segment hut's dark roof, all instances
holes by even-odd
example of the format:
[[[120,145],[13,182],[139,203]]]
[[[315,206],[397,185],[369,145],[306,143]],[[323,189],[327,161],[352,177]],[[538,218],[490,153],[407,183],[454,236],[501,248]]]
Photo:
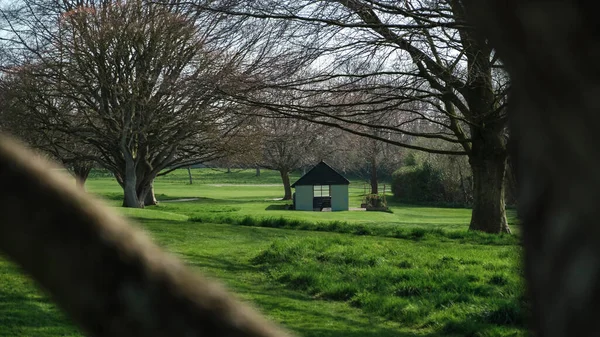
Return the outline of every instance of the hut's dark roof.
[[[324,162],[321,161],[293,184],[292,183],[292,187],[303,185],[346,185],[350,184],[349,180],[348,180],[343,176]]]

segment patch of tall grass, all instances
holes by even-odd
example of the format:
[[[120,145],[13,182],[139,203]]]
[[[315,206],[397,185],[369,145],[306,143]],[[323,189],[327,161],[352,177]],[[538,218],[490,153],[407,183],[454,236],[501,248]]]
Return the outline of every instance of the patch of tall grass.
[[[466,335],[496,335],[492,332],[522,331],[525,326],[527,304],[523,295],[524,289],[517,262],[519,255],[518,247],[490,247],[512,256],[500,260],[493,251],[477,253],[483,248],[472,245],[463,249],[457,244],[437,242],[423,243],[407,242],[403,244],[388,239],[378,244],[358,238],[326,237],[275,241],[270,247],[256,255],[250,262],[261,267],[271,280],[285,285],[291,289],[305,292],[316,298],[335,301],[344,301],[368,313],[401,323],[416,329],[432,329],[440,333]],[[485,268],[491,264],[495,268]]]

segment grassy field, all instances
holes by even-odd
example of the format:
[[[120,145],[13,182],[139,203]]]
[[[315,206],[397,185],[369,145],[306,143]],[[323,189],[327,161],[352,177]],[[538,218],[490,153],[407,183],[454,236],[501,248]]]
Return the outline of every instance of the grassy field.
[[[273,200],[284,196],[279,173],[271,171],[263,171],[260,177],[254,177],[254,170],[245,170],[227,174],[224,170],[204,169],[193,169],[194,184],[189,185],[186,170],[179,170],[159,179],[154,183],[158,201],[192,198],[200,199],[192,202],[172,203],[164,203],[152,209],[186,215],[191,217],[220,220],[224,217],[239,218],[250,216],[257,219],[282,217],[313,222],[324,222],[337,221],[374,226],[390,225],[414,228],[453,230],[463,231],[470,218],[470,210],[462,208],[440,208],[405,205],[394,203],[392,198],[387,199],[394,213],[378,212],[299,212],[283,210],[283,206],[292,202]],[[110,177],[96,177],[87,183],[89,190],[107,198],[112,205],[120,205],[122,201],[122,193],[116,181]],[[350,181],[350,207],[360,207],[364,192],[363,181]],[[515,224],[514,211],[508,210],[509,223]],[[291,178],[293,182],[300,176],[295,173]],[[512,227],[518,232],[518,225]],[[385,188],[389,193],[389,185]],[[379,188],[383,190],[383,185]]]
[[[524,321],[526,314],[519,259],[520,249],[517,237],[467,233],[469,210],[420,207],[392,204],[393,213],[365,212],[299,212],[282,210],[285,202],[274,200],[283,193],[275,172],[265,172],[259,177],[254,177],[254,171],[235,171],[231,173],[209,169],[194,169],[194,184],[188,185],[186,170],[156,180],[155,186],[160,205],[142,210],[117,209],[132,218],[164,248],[182,258],[193,268],[221,280],[244,300],[250,301],[269,317],[301,335],[310,336],[525,336]],[[82,336],[44,295],[12,264],[0,259],[0,336]],[[109,177],[95,174],[86,187],[115,207],[122,201],[119,186]],[[351,203],[361,204],[362,182],[351,183]],[[510,213],[509,221],[517,233],[514,214]],[[182,198],[198,198],[187,202],[173,201]]]

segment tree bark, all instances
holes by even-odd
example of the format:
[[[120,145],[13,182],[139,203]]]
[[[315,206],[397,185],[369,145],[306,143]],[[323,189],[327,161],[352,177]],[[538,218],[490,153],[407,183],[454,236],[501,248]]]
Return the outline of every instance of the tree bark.
[[[504,181],[506,170],[507,153],[505,144],[500,133],[493,130],[487,130],[484,132],[480,129],[472,134],[484,134],[478,142],[473,141],[473,152],[469,157],[469,161],[473,175],[473,204],[472,215],[469,229],[491,233],[510,233],[510,229],[507,222],[505,208],[505,185]]]
[[[143,208],[143,203],[141,203],[138,197],[134,182],[131,182],[125,179],[124,194],[123,207],[134,208]]]
[[[471,11],[471,18],[496,48],[511,77],[512,83],[509,111],[511,133],[512,163],[517,175],[519,217],[521,221],[528,295],[532,309],[530,330],[533,336],[560,337],[578,337],[598,335],[600,304],[600,232],[598,224],[600,216],[600,181],[598,173],[600,162],[599,132],[600,116],[597,99],[600,79],[598,20],[594,2],[576,1],[512,1],[470,0],[465,2]]]
[[[83,189],[86,181],[93,166],[84,164],[79,165],[77,164],[73,164],[72,166],[73,174],[75,177],[77,186],[78,186]]]
[[[287,170],[279,170],[282,180],[284,187],[284,195],[283,200],[290,200],[292,199],[291,182],[290,184],[289,171]]]
[[[125,158],[126,163],[125,176],[123,180],[123,186],[124,194],[123,207],[136,208],[143,208],[144,206],[143,202],[138,198],[137,185],[137,176],[133,159],[129,158]]]
[[[505,159],[499,158],[492,159],[486,158],[483,159],[477,158],[470,159],[474,182],[472,215],[469,229],[481,231],[489,233],[510,233],[506,217],[504,196],[505,197],[504,189]]]
[[[507,163],[507,172],[505,181],[507,192],[507,196],[506,201],[511,205],[518,205],[518,200],[517,198],[518,194],[518,189],[515,170],[514,169],[514,165],[511,161],[511,159],[509,156]]]
[[[192,185],[193,183],[193,178],[192,176],[191,169],[192,168],[188,167],[187,168],[189,180],[189,184]]]
[[[378,194],[378,182],[377,167],[377,163],[375,158],[373,157],[371,160],[370,185],[371,183],[371,194]]]
[[[153,179],[152,182],[146,187],[141,192],[146,194],[143,198],[145,207],[146,206],[156,205],[159,203],[158,202],[155,196],[154,188],[153,183]],[[141,195],[140,198],[141,200]]]
[[[463,196],[463,201],[467,206],[469,203],[469,193],[468,193],[466,185],[464,176],[462,172],[462,170],[459,165],[458,170],[458,171],[460,179],[460,186]]]
[[[261,174],[260,167],[257,166],[256,169],[256,173],[255,175],[256,177],[260,177]]]
[[[83,190],[85,190],[85,182],[86,180],[76,176],[75,178],[76,186],[77,186]]]

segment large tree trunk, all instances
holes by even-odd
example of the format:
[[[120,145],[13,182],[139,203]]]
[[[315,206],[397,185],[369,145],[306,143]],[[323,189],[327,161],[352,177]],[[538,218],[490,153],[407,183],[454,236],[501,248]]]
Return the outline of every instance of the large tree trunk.
[[[471,131],[475,136],[480,135],[478,140],[473,142],[472,154],[469,157],[469,161],[473,175],[473,204],[472,215],[469,229],[491,233],[511,233],[507,222],[505,208],[505,186],[504,182],[506,170],[507,153],[505,144],[501,134],[498,130],[489,130],[475,129]]]
[[[124,192],[123,207],[134,208],[143,208],[143,203],[140,202],[135,186],[135,182],[125,181]]]
[[[283,200],[290,200],[292,199],[292,195],[290,179],[288,170],[279,170],[282,180],[284,187],[284,195]]]
[[[126,165],[125,176],[123,180],[123,188],[124,192],[123,207],[136,208],[143,208],[144,206],[143,202],[138,198],[137,185],[137,176],[133,159],[126,158]]]
[[[472,19],[484,27],[490,41],[495,44],[513,80],[512,95],[510,105],[511,135],[516,151],[513,157],[519,186],[519,213],[522,223],[528,291],[532,301],[533,333],[537,336],[590,336],[598,334],[598,313],[600,309],[600,234],[598,223],[600,216],[600,181],[598,173],[600,162],[599,132],[600,116],[597,99],[600,86],[600,64],[598,60],[599,38],[595,2],[575,1],[494,1],[472,0],[468,2],[473,10]]]
[[[470,160],[474,182],[472,215],[469,229],[481,231],[489,233],[510,233],[506,217],[504,195],[504,189],[505,159],[501,158],[472,158]]]
[[[509,109],[514,166],[517,173],[519,211],[522,227],[528,293],[532,309],[531,329],[534,336],[558,337],[569,336],[576,337],[599,335],[598,313],[600,309],[600,206],[600,181],[598,171],[600,164],[600,131],[600,111],[597,98],[600,81],[599,44],[596,3],[591,1],[512,1],[468,0],[472,20],[477,23],[497,49],[512,79],[512,94]]]
[[[378,194],[378,182],[377,167],[377,163],[376,158],[373,157],[371,160],[370,180],[371,190],[371,194]]]

